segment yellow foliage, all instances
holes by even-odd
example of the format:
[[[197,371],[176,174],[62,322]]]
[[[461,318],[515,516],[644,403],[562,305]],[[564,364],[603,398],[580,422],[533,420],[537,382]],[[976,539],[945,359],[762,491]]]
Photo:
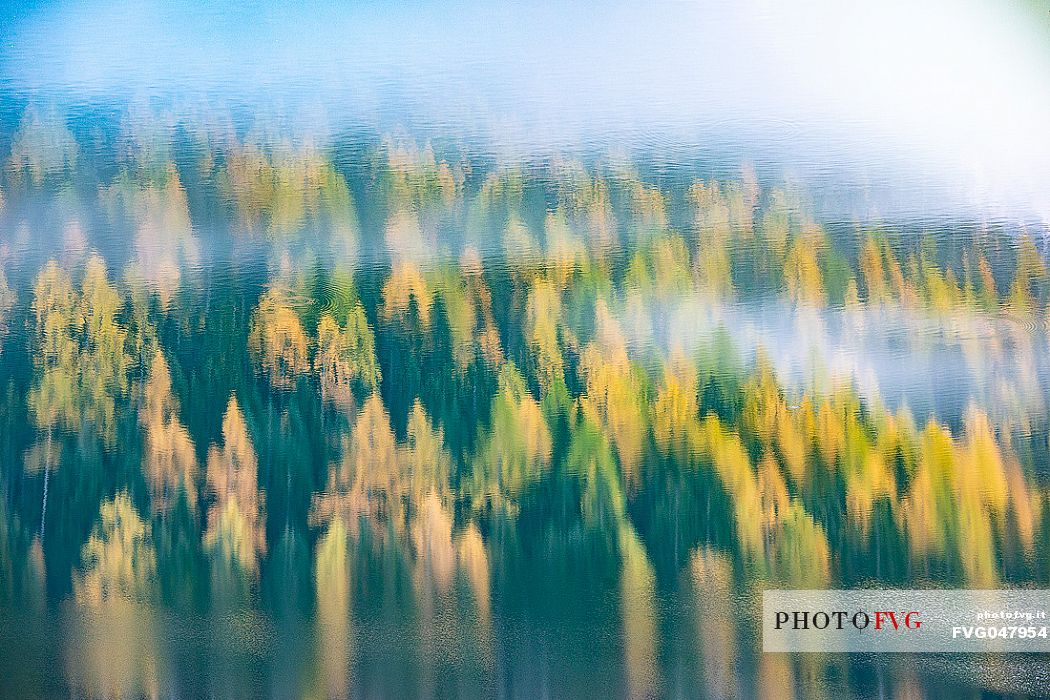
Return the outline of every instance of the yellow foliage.
[[[824,530],[805,510],[801,503],[789,497],[786,486],[774,460],[766,456],[756,474],[738,435],[724,428],[718,418],[712,415],[707,417],[695,432],[691,440],[697,454],[707,456],[733,504],[737,536],[742,552],[749,561],[760,564],[772,577],[793,585],[822,587],[830,577],[830,552]]]
[[[927,263],[923,268],[927,297],[927,303],[932,310],[943,313],[950,312],[961,307],[964,301],[963,292],[958,283],[953,271],[949,269],[944,274],[934,265]]]
[[[658,447],[666,453],[685,454],[688,446],[688,432],[698,419],[698,379],[695,367],[681,352],[676,352],[665,367],[663,385],[659,390],[653,408],[653,432]]]
[[[535,278],[528,294],[525,316],[525,331],[530,350],[535,360],[538,378],[544,391],[548,391],[557,380],[564,378],[564,363],[559,338],[561,315],[561,301],[553,285],[544,278]]]
[[[282,389],[292,389],[297,378],[309,371],[308,340],[297,313],[285,302],[283,292],[273,287],[262,296],[252,318],[248,341],[249,347],[256,361],[266,373],[274,387]]]
[[[437,202],[450,207],[461,195],[466,174],[462,165],[451,166],[445,161],[438,162],[430,145],[420,149],[412,142],[405,140],[386,139],[384,143],[387,159],[385,172],[390,184],[389,198],[394,207],[415,208]]]
[[[587,258],[586,249],[570,228],[564,211],[560,210],[547,214],[545,222],[546,255],[548,278],[558,290],[566,289],[576,274],[582,269]]]
[[[867,296],[867,302],[879,304],[887,302],[889,298],[889,293],[882,262],[882,254],[873,238],[869,236],[865,241],[860,256],[859,265],[864,278]]]
[[[315,580],[317,599],[317,609],[315,615],[317,634],[316,652],[320,663],[319,671],[325,695],[329,697],[344,697],[348,695],[348,679],[353,641],[353,633],[350,614],[350,573],[348,555],[347,529],[341,518],[337,517],[330,522],[325,533],[317,545]]]
[[[640,372],[633,367],[627,355],[626,343],[619,325],[612,316],[603,300],[599,299],[596,305],[596,338],[584,348],[579,361],[587,392],[579,399],[583,410],[607,430],[614,445],[625,473],[629,480],[636,477],[647,432],[644,410],[645,400]]]
[[[918,555],[951,553],[952,544],[969,582],[976,586],[994,586],[998,581],[995,535],[997,527],[1002,526],[1008,505],[1012,499],[1017,513],[1022,515],[1019,525],[1032,513],[1032,501],[1026,490],[1012,491],[1006,460],[996,442],[987,416],[972,407],[967,416],[965,438],[961,444],[956,444],[946,429],[931,422],[923,434],[917,470],[899,509],[901,522],[910,535],[913,552]]]
[[[318,374],[322,398],[348,411],[353,404],[353,391],[355,387],[366,393],[378,391],[381,375],[375,353],[374,334],[366,319],[363,306],[358,302],[349,313],[345,328],[340,327],[330,315],[325,314],[318,323],[317,336],[317,350],[313,365]]]
[[[689,202],[695,207],[695,225],[701,241],[708,240],[724,245],[729,239],[731,234],[730,217],[730,208],[723,194],[720,183],[713,181],[706,183],[698,179],[691,186],[688,193]]]
[[[838,402],[833,403],[831,399],[825,398],[821,403],[809,439],[811,443],[816,445],[824,461],[829,467],[834,468],[837,460],[844,450],[846,439],[844,426],[843,406]]]
[[[206,474],[207,492],[212,501],[208,514],[204,542],[208,548],[237,563],[244,571],[256,572],[258,563],[258,556],[266,552],[265,519],[263,511],[263,500],[265,496],[258,487],[258,468],[256,456],[243,415],[235,398],[231,396],[223,419],[222,430],[224,443],[222,449],[213,444],[209,450]]]
[[[796,240],[788,254],[784,266],[784,276],[788,297],[795,303],[812,306],[823,306],[826,300],[821,269],[818,260],[818,253],[825,245],[824,233],[818,227],[811,225],[803,230],[802,234]]]
[[[70,644],[77,652],[70,655],[70,680],[73,686],[93,697],[115,698],[132,697],[159,697],[158,668],[159,653],[155,647],[156,633],[153,627],[150,604],[156,593],[157,564],[155,551],[148,526],[140,517],[126,492],[121,492],[100,506],[99,518],[81,552],[83,571],[73,576],[74,598],[81,614],[70,623]]]
[[[991,310],[995,309],[998,304],[998,294],[991,267],[986,258],[982,255],[979,260],[978,264],[981,283],[980,296],[986,309]]]
[[[458,369],[462,371],[478,356],[483,357],[490,367],[499,367],[503,358],[502,348],[492,311],[491,293],[482,275],[482,264],[476,249],[468,248],[462,257],[459,269],[445,268],[435,279],[435,291],[443,300],[449,324],[454,357]]]
[[[457,557],[461,568],[465,572],[473,594],[479,617],[483,625],[488,625],[490,618],[490,564],[484,541],[476,524],[472,522],[459,535],[457,541]]]
[[[406,444],[400,449],[400,456],[406,476],[404,489],[416,499],[437,495],[445,499],[449,490],[449,478],[452,468],[451,459],[444,447],[444,434],[442,430],[433,426],[423,406],[418,399],[414,403],[408,418]]]
[[[627,678],[627,697],[632,698],[649,698],[658,695],[660,683],[658,671],[658,620],[655,597],[655,574],[643,544],[632,526],[624,521],[619,527],[618,537],[621,560],[620,590],[622,613],[622,632],[624,640],[625,667]]]
[[[353,207],[346,181],[324,157],[312,148],[294,148],[284,145],[268,153],[255,144],[248,143],[231,147],[225,157],[225,167],[219,179],[227,197],[235,206],[243,224],[250,229],[264,223],[272,236],[282,236],[299,232],[307,221],[314,219],[323,212],[329,216],[333,234],[345,240],[355,236]]]
[[[115,288],[108,282],[105,265],[97,255],[88,259],[79,295],[74,291],[68,275],[52,260],[37,277],[32,308],[36,318],[36,352],[40,375],[28,397],[30,411],[37,425],[43,428],[59,426],[68,430],[79,430],[83,423],[93,426],[108,445],[115,439],[115,399],[126,392],[131,361],[126,348],[128,333],[116,320],[123,303]]]
[[[646,299],[653,295],[662,300],[676,301],[693,291],[693,277],[689,264],[689,255],[684,241],[680,236],[667,234],[654,239],[648,247],[638,250],[632,258],[624,284],[629,293],[642,293]],[[728,293],[729,288],[720,282],[709,289]],[[703,288],[708,289],[706,282],[702,282]]]
[[[552,437],[539,405],[529,392],[521,375],[513,365],[507,364],[501,371],[499,377],[499,390],[492,403],[492,423],[474,466],[471,481],[471,491],[485,503],[513,502],[527,486],[534,482],[549,463],[552,451]]]
[[[627,184],[628,193],[631,199],[631,211],[635,222],[645,233],[665,231],[667,227],[666,198],[663,193],[658,187],[646,185],[640,181],[632,177]]]
[[[604,258],[614,246],[616,237],[616,223],[609,196],[608,187],[604,181],[596,177],[588,181],[589,187],[585,188],[585,194],[577,200],[577,206],[582,208],[585,213],[585,227],[587,234],[588,247],[592,255],[599,259]]]
[[[813,422],[811,402],[804,400],[795,408],[789,408],[784,400],[771,368],[766,360],[761,359],[755,373],[755,377],[744,387],[744,426],[767,446],[775,445],[793,481],[800,482],[807,476],[808,452],[805,436],[812,433],[812,429],[807,429]]]
[[[695,224],[697,239],[697,251],[696,266],[700,288],[720,298],[729,296],[734,291],[731,276],[730,245],[735,223],[739,227],[751,231],[751,208],[741,207],[747,209],[746,217],[741,211],[731,212],[730,205],[717,181],[707,183],[695,181],[689,191],[689,200],[695,207]]]
[[[795,674],[789,655],[783,654],[761,654],[758,667],[756,700],[792,700],[796,697],[795,690]]]
[[[958,470],[959,490],[979,498],[991,511],[1000,515],[1005,514],[1010,494],[1005,467],[1005,463],[994,435],[992,427],[987,415],[972,404],[966,414],[962,460],[964,467]]]
[[[709,416],[703,420],[691,441],[696,452],[709,458],[727,493],[730,497],[734,508],[737,537],[744,555],[751,558],[763,556],[765,549],[764,531],[766,523],[759,484],[747,453],[736,434],[726,431],[717,417]]]
[[[407,442],[399,446],[391,429],[389,416],[378,394],[373,394],[364,403],[357,417],[349,439],[344,439],[342,459],[329,468],[329,480],[325,492],[314,497],[310,518],[314,524],[328,522],[337,517],[343,518],[349,528],[355,528],[359,518],[365,517],[377,522],[389,522],[399,531],[403,529],[408,512],[432,495],[446,501],[448,496],[451,459],[443,445],[443,431],[434,428],[421,404],[416,401],[409,417]]]
[[[1033,311],[1035,303],[1032,286],[1035,282],[1045,280],[1047,273],[1046,264],[1031,238],[1026,234],[1020,237],[1018,244],[1017,264],[1009,294],[1009,305],[1015,313],[1029,313]]]
[[[420,322],[424,330],[429,328],[434,297],[420,269],[412,263],[402,263],[396,265],[382,288],[382,318],[387,321],[396,317],[404,320],[407,316],[413,299]]]
[[[178,492],[184,493],[191,506],[196,502],[196,487],[197,461],[195,448],[188,432],[179,420],[179,404],[171,389],[171,379],[167,363],[161,351],[157,349],[143,393],[143,405],[140,411],[139,420],[145,434],[145,442],[143,464],[156,508],[163,510],[169,505]]]
[[[82,573],[74,579],[74,594],[79,605],[97,606],[111,599],[146,600],[152,597],[156,573],[156,556],[150,532],[125,491],[100,505],[99,518],[81,552]]]
[[[456,554],[452,539],[452,519],[447,509],[435,493],[424,494],[419,500],[411,529],[411,538],[417,562],[417,585],[422,586],[434,584],[441,593],[447,592],[452,582],[456,567]]]

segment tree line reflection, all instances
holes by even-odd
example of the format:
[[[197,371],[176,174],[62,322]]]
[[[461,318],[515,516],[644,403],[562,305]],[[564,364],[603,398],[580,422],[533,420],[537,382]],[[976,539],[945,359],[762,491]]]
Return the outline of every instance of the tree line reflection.
[[[648,696],[684,688],[713,697],[834,695],[871,681],[845,659],[762,656],[755,643],[754,595],[765,587],[1027,585],[1047,581],[1046,416],[1039,372],[1046,352],[1047,268],[1033,236],[988,225],[918,233],[865,224],[833,229],[818,222],[802,190],[764,183],[748,168],[735,177],[660,184],[620,158],[593,164],[561,159],[540,171],[439,156],[401,136],[387,138],[349,169],[319,147],[249,133],[179,134],[197,148],[167,150],[125,133],[115,172],[90,161],[67,126],[30,109],[12,140],[3,184],[0,308],[5,468],[0,503],[0,605],[13,610],[66,609],[78,620],[60,656],[68,684],[91,696],[166,695],[173,686],[229,694],[288,644],[302,662],[288,679],[297,693],[336,697],[352,693],[469,694],[496,686]],[[857,349],[891,320],[902,325],[901,356],[936,341],[960,349],[973,378],[961,410],[916,414],[815,354],[801,382],[780,377],[771,346],[743,347],[729,312],[757,304],[776,308],[819,344],[834,317]],[[880,681],[900,698],[929,682],[904,662]],[[564,654],[569,643],[583,644],[612,671],[599,680]],[[22,668],[9,681],[27,689],[44,669]],[[194,642],[175,654],[171,630],[183,630]],[[184,619],[204,619],[213,629],[186,633]],[[212,659],[197,677],[185,659]],[[57,234],[36,246],[34,226]]]

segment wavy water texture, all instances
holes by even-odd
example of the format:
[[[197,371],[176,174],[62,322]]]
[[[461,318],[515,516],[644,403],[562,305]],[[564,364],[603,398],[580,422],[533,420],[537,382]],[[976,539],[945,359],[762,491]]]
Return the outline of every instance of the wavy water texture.
[[[11,160],[3,178],[4,335],[0,372],[6,385],[0,602],[4,615],[61,615],[58,641],[39,642],[40,658],[59,660],[60,678],[32,662],[3,676],[4,690],[31,697],[50,683],[89,696],[237,693],[247,685],[262,691],[288,662],[297,668],[279,694],[476,694],[506,683],[524,691],[653,697],[681,689],[706,697],[862,694],[872,678],[903,697],[928,691],[1033,688],[1034,676],[931,675],[908,659],[886,663],[763,657],[750,630],[762,588],[870,585],[990,587],[1046,584],[1048,408],[1045,403],[1050,285],[1041,230],[989,220],[936,228],[822,220],[800,184],[764,180],[748,165],[729,178],[650,178],[630,161],[559,158],[540,170],[492,164],[392,135],[372,144],[360,170],[341,166],[323,149],[221,134],[195,134],[193,147],[164,154],[143,146],[115,172],[29,150]],[[52,120],[35,148],[82,154],[86,148]],[[19,133],[43,128],[28,111]],[[582,643],[593,649],[587,660],[569,651]],[[280,649],[304,635],[292,658]]]
[[[1050,271],[1047,267],[1047,17],[1033,5],[875,3],[843,6],[804,0],[778,4],[683,2],[658,8],[618,2],[596,7],[448,4],[328,6],[162,3],[36,3],[0,10],[0,559],[0,696],[97,697],[966,697],[1044,692],[1050,668],[1038,659],[762,655],[756,622],[764,588],[1050,587]]]

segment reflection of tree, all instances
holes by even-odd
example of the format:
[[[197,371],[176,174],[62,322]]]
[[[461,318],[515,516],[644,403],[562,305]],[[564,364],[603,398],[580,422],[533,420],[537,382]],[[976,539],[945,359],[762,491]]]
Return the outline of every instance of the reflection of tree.
[[[760,572],[765,571],[772,577],[790,582],[794,585],[809,584],[821,585],[829,578],[830,554],[824,530],[806,511],[801,502],[790,497],[778,464],[771,458],[764,459],[756,472],[739,435],[725,426],[716,416],[709,416],[693,430],[692,451],[706,458],[722,483],[733,504],[737,536],[742,552]]]
[[[627,673],[628,696],[633,698],[657,697],[660,683],[657,654],[658,624],[655,596],[655,574],[643,545],[632,526],[624,524],[619,531],[620,555],[622,559],[621,584],[622,622],[625,650],[625,665]]]
[[[225,165],[218,177],[220,189],[228,200],[233,203],[243,225],[252,230],[263,225],[272,237],[279,238],[300,233],[307,223],[324,222],[335,252],[344,256],[355,253],[357,230],[356,213],[346,180],[322,154],[311,148],[296,149],[287,144],[267,150],[254,143],[233,146],[225,153]]]
[[[308,338],[297,313],[287,302],[281,289],[275,287],[266,292],[260,299],[253,316],[248,342],[250,348],[259,364],[268,376],[272,385],[284,389],[292,388],[297,378],[309,371]]]
[[[179,420],[179,400],[173,395],[168,365],[162,353],[158,350],[153,359],[149,376],[143,391],[143,404],[138,417],[145,434],[143,466],[153,495],[155,509],[164,510],[181,492],[192,506],[196,500],[197,459],[194,445],[186,429]]]
[[[428,145],[421,149],[414,143],[406,139],[387,138],[382,149],[386,161],[383,170],[387,188],[387,198],[392,208],[417,209],[436,204],[448,206],[454,204],[462,189],[465,177],[461,165],[449,165],[445,160],[438,160],[432,148]]]
[[[397,265],[385,283],[383,289],[383,318],[388,321],[393,318],[406,319],[410,309],[414,308],[422,330],[427,330],[430,324],[433,301],[433,293],[419,268],[410,263]]]
[[[511,363],[501,370],[499,377],[499,393],[492,399],[492,423],[481,439],[477,458],[474,462],[469,490],[479,504],[513,504],[528,486],[537,482],[550,461],[552,448],[552,438],[539,404],[528,391],[521,375]]]
[[[40,375],[28,397],[30,411],[37,425],[48,430],[57,427],[73,431],[91,425],[108,444],[114,440],[116,401],[127,389],[127,372],[132,360],[126,351],[127,332],[116,320],[123,304],[116,290],[107,280],[105,264],[95,255],[86,265],[80,292],[75,291],[68,274],[52,261],[39,275],[35,284],[33,308],[36,319],[36,356]]]
[[[74,676],[91,696],[111,698],[134,696],[159,697],[158,658],[154,628],[149,606],[156,594],[156,556],[150,532],[126,493],[122,493],[102,504],[97,522],[81,553],[83,569],[74,579],[74,595],[81,621],[77,629],[79,633],[71,658]]]
[[[823,232],[814,225],[808,225],[800,234],[789,251],[784,266],[784,276],[788,297],[800,304],[823,306],[826,301],[825,288],[822,270],[818,255],[825,245]]]
[[[560,330],[561,303],[553,286],[545,280],[537,279],[530,289],[527,300],[524,327],[531,356],[535,363],[534,369],[544,390],[548,391],[558,382],[564,380],[564,361],[562,356]]]
[[[655,598],[655,573],[645,547],[627,514],[627,503],[623,488],[623,477],[617,468],[608,440],[603,431],[582,411],[574,433],[568,456],[568,469],[583,485],[581,508],[585,517],[594,524],[603,523],[615,534],[621,566],[620,575],[620,596],[625,667],[629,696],[640,698],[655,696],[659,692],[660,676],[657,664],[657,631],[659,627]]]
[[[135,245],[137,255],[133,268],[134,274],[141,277],[152,291],[158,294],[162,308],[167,308],[179,287],[183,268],[195,266],[199,258],[198,244],[191,225],[187,195],[175,165],[169,163],[162,178],[141,187],[127,175],[103,191],[103,200],[113,208],[118,203],[136,224]]]
[[[393,554],[411,567],[414,597],[423,644],[422,655],[427,668],[438,662],[429,650],[446,634],[454,634],[461,624],[456,600],[446,600],[453,594],[457,573],[462,572],[471,591],[483,638],[487,640],[489,623],[489,563],[485,545],[475,525],[455,534],[451,501],[451,460],[440,428],[435,428],[422,405],[417,400],[409,413],[405,442],[398,444],[391,428],[389,416],[378,394],[373,394],[364,402],[343,445],[343,458],[331,465],[325,492],[314,496],[309,521],[325,529],[318,546],[316,577],[319,606],[318,633],[324,647],[318,650],[322,680],[329,693],[345,693],[353,627],[350,616],[349,577],[351,552],[366,561],[370,553],[382,553],[386,560]],[[455,615],[455,626],[448,628],[449,615]]]
[[[732,268],[730,257],[731,233],[729,208],[723,197],[719,183],[715,182],[708,184],[697,182],[690,188],[689,195],[696,208],[696,225],[698,240],[697,260],[696,264],[700,287],[724,297],[733,293]]]
[[[312,515],[316,522],[327,522],[336,517],[342,517],[349,527],[356,527],[358,519],[363,517],[377,524],[389,524],[399,531],[403,531],[409,507],[421,504],[431,495],[446,499],[449,491],[450,461],[443,448],[443,437],[440,429],[435,430],[421,404],[416,401],[408,420],[408,439],[404,445],[398,445],[390,425],[390,418],[378,394],[373,394],[364,403],[356,418],[349,439],[344,439],[342,459],[329,470],[329,480],[325,493],[315,497]]]
[[[459,268],[443,267],[435,280],[435,295],[443,301],[449,323],[453,352],[457,367],[462,371],[478,357],[482,357],[491,367],[497,367],[504,358],[500,338],[493,316],[491,294],[483,275],[482,264],[476,250],[468,249],[461,260]]]
[[[733,601],[735,589],[731,562],[720,553],[704,548],[693,552],[687,569],[696,601],[696,622],[698,646],[702,660],[703,685],[706,692],[712,698],[733,698],[738,696],[737,662],[736,617]]]
[[[586,393],[581,399],[581,408],[604,426],[614,445],[625,473],[631,478],[635,478],[642,455],[643,443],[647,435],[642,406],[646,399],[643,393],[643,381],[640,373],[631,366],[624,337],[618,323],[612,318],[604,301],[598,300],[595,339],[583,349],[580,365],[585,379]]]
[[[329,524],[317,547],[315,573],[315,581],[317,596],[316,624],[317,630],[317,653],[320,658],[319,674],[325,696],[336,698],[347,696],[353,640],[353,632],[350,613],[351,593],[349,551],[346,526],[341,517],[336,516]]]
[[[212,502],[208,509],[207,530],[203,536],[206,547],[227,562],[235,563],[244,572],[255,572],[258,565],[258,557],[266,552],[265,527],[263,507],[264,494],[258,489],[258,468],[256,456],[243,414],[235,398],[231,396],[222,422],[223,447],[213,446],[209,449],[206,473],[207,492]]]
[[[84,564],[83,574],[76,579],[75,591],[78,603],[96,605],[112,599],[121,598],[134,600],[148,598],[154,584],[156,559],[150,534],[127,494],[123,492],[100,507],[99,521],[80,554]]]
[[[28,108],[25,113],[19,128],[12,140],[8,165],[8,170],[18,179],[27,174],[34,185],[40,185],[46,176],[72,171],[76,167],[79,149],[72,134],[57,114],[51,113],[43,116],[34,108]]]
[[[1017,502],[1016,517],[1031,511],[1027,489],[1018,485],[1012,495],[1005,461],[997,444],[986,416],[972,408],[967,418],[964,442],[955,445],[947,429],[931,423],[923,434],[919,460],[908,491],[901,500],[900,517],[912,538],[915,553],[920,556],[932,553],[944,555],[949,546],[955,547],[967,580],[977,587],[991,587],[998,583],[995,530],[1002,527],[1011,499]]]
[[[345,410],[353,406],[355,395],[370,394],[378,389],[381,374],[376,360],[374,334],[366,319],[363,306],[358,302],[349,312],[344,326],[340,326],[330,315],[323,315],[317,327],[317,349],[313,364],[318,375],[322,397]]]

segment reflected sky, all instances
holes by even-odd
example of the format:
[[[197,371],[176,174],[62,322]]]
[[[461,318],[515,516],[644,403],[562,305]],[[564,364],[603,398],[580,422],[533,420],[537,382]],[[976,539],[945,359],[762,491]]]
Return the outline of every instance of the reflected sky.
[[[251,114],[263,108],[298,124],[307,138],[327,140],[346,129],[407,127],[424,137],[471,139],[484,151],[520,159],[571,149],[642,148],[671,163],[719,156],[829,184],[874,189],[882,216],[953,215],[960,209],[994,209],[1000,216],[1048,216],[1044,184],[1050,159],[1041,128],[1050,106],[1046,13],[1035,3],[869,3],[850,5],[812,0],[773,4],[751,0],[743,3],[673,2],[654,9],[637,3],[611,2],[599,10],[564,4],[386,3],[304,8],[298,4],[198,3],[63,3],[10,11],[11,27],[0,50],[0,84],[20,97],[49,96],[77,105],[160,99],[178,113],[239,104]]]

